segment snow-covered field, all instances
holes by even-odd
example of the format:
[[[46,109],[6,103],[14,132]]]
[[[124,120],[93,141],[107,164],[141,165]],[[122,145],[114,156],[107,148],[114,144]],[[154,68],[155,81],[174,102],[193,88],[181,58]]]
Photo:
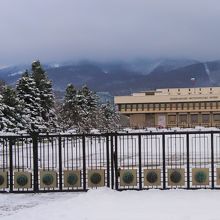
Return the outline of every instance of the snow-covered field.
[[[0,219],[3,220],[59,220],[120,220],[159,220],[219,220],[219,211],[220,191],[202,190],[189,191],[185,190],[171,190],[163,191],[159,190],[137,191],[126,191],[120,192],[111,190],[106,188],[101,188],[103,189],[91,190],[86,193],[59,193],[37,194],[4,194],[0,196]]]

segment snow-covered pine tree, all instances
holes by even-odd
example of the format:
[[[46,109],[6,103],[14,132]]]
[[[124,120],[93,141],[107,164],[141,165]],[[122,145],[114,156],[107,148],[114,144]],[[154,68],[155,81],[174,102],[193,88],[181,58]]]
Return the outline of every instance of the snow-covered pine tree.
[[[1,130],[11,132],[15,132],[21,130],[22,128],[21,122],[20,107],[18,99],[17,99],[15,91],[10,87],[8,86],[4,86],[1,91],[2,95],[0,97],[0,126]]]
[[[5,84],[6,83],[2,80],[0,80],[0,94],[2,94]]]
[[[108,131],[116,131],[119,126],[119,116],[116,112],[114,107],[115,106],[110,103],[109,102],[105,104],[104,103],[101,107],[100,114],[101,121],[100,124],[103,130]]]
[[[41,105],[42,109],[42,116],[44,120],[47,124],[47,127],[51,130],[55,130],[57,126],[57,119],[55,113],[54,104],[55,104],[53,91],[52,90],[52,83],[48,78],[47,74],[42,67],[40,63],[40,61],[34,61],[32,64],[32,75],[40,94]]]
[[[99,126],[98,123],[98,115],[99,111],[98,104],[98,96],[93,92],[86,86],[83,86],[81,90],[80,89],[77,96],[79,108],[80,123],[79,125],[81,131],[86,131],[87,133],[90,129],[94,128],[96,128]]]
[[[61,124],[61,127],[66,130],[71,129],[76,127],[77,128],[81,119],[80,119],[78,102],[77,97],[77,91],[74,87],[73,84],[68,84],[65,95],[63,105],[62,103],[62,108],[61,108],[59,120]]]
[[[18,99],[21,104],[22,108],[21,110],[22,118],[23,129],[27,130],[29,132],[42,132],[47,131],[47,126],[46,126],[42,117],[42,110],[41,104],[40,93],[36,85],[34,78],[26,71],[22,76],[18,82],[16,87],[17,95]]]

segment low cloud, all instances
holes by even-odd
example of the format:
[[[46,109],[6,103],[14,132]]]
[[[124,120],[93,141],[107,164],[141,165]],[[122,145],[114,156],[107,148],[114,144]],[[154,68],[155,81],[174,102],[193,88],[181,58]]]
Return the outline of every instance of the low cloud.
[[[114,60],[119,59],[124,60],[145,57],[155,58],[160,57],[185,57],[206,60],[216,59],[220,58],[220,46],[219,42],[220,36],[219,22],[220,18],[220,2],[216,0],[187,0],[183,1],[179,0],[82,0],[46,0],[42,1],[30,0],[3,0],[0,4],[1,11],[0,16],[0,27],[1,31],[0,40],[0,64],[6,64],[24,62],[28,62],[35,58],[39,58],[46,61],[78,59],[107,60]]]

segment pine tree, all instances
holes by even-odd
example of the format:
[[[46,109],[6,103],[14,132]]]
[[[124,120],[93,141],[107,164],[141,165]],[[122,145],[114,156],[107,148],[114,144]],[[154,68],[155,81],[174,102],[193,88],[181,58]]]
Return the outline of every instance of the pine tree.
[[[2,95],[0,98],[0,125],[1,129],[5,131],[15,132],[20,130],[22,129],[20,111],[20,107],[19,102],[16,96],[16,94],[14,90],[8,86],[4,86],[2,89]]]
[[[64,101],[61,109],[60,116],[61,127],[62,127],[65,129],[71,129],[77,127],[78,127],[80,119],[78,102],[77,97],[77,91],[72,84],[69,84],[66,89],[66,91]]]
[[[95,128],[98,126],[98,96],[93,92],[86,86],[83,86],[81,90],[78,93],[78,101],[79,111],[80,125],[79,123],[80,130],[88,132],[90,129]]]
[[[42,116],[44,120],[47,124],[47,126],[51,131],[54,127],[54,130],[57,126],[56,120],[57,121],[55,113],[54,104],[55,104],[54,97],[52,89],[52,82],[48,79],[47,74],[42,67],[40,63],[40,61],[34,61],[32,64],[32,75],[37,87],[39,91],[41,104],[42,110]]]
[[[101,126],[103,130],[109,131],[113,131],[117,130],[117,129],[119,125],[119,116],[116,112],[114,106],[108,102],[107,104],[103,104],[101,107],[100,114],[101,121],[100,119],[100,126]]]
[[[17,85],[16,89],[18,98],[20,103],[21,103],[21,111],[23,128],[30,132],[43,132],[47,130],[47,126],[46,126],[42,117],[42,110],[41,104],[40,93],[36,85],[35,81],[33,77],[29,75],[28,71],[26,71],[18,82]]]

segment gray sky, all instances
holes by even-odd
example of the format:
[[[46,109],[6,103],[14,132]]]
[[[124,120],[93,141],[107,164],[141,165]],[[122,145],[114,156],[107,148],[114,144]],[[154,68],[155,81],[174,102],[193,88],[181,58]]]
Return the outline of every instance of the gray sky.
[[[38,58],[44,62],[49,61],[58,61],[75,59],[110,60],[115,60],[119,59],[124,60],[145,57],[155,58],[160,57],[181,57],[207,60],[216,59],[220,59],[220,0],[0,0],[0,65],[24,62],[29,62],[36,58]]]

